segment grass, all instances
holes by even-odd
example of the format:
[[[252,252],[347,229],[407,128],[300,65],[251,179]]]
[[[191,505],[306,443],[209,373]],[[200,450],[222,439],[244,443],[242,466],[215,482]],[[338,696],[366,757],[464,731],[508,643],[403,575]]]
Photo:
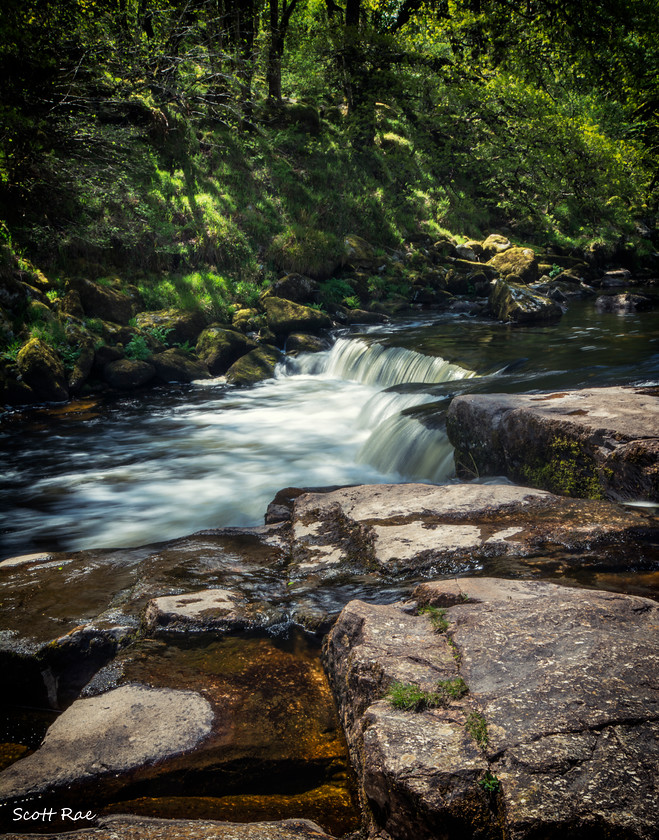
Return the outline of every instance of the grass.
[[[476,742],[481,749],[485,748],[489,742],[489,738],[487,730],[487,723],[485,718],[480,712],[471,712],[465,723],[465,729]]]
[[[442,634],[446,632],[449,627],[449,623],[446,617],[447,609],[443,608],[439,608],[432,606],[426,606],[418,609],[418,615],[424,615],[428,617],[435,632]]]
[[[390,687],[385,697],[397,709],[405,711],[412,711],[419,712],[428,709],[448,706],[452,701],[460,698],[468,692],[468,687],[462,678],[460,677],[451,680],[439,681],[434,691],[425,691],[412,684],[394,682]]]

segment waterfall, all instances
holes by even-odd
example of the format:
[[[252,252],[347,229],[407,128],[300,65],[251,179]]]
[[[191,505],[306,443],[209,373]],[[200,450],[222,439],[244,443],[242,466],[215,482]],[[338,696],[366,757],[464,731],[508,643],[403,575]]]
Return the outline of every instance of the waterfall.
[[[377,342],[369,343],[361,339],[339,338],[327,357],[325,372],[327,376],[355,381],[384,388],[411,382],[424,383],[436,383],[475,376],[473,372],[448,362],[439,356],[427,356],[412,350],[398,347],[387,347]]]
[[[411,383],[432,384],[474,377],[476,373],[437,356],[429,356],[415,351],[358,338],[344,338],[338,339],[329,352],[304,354],[288,361],[279,375],[305,375],[359,383],[374,389],[364,403],[356,422],[358,428],[371,431],[358,453],[357,462],[373,467],[381,473],[414,480],[443,481],[453,472],[452,448],[443,429],[426,427],[409,409],[433,402],[436,398],[422,391],[397,393],[395,387]]]

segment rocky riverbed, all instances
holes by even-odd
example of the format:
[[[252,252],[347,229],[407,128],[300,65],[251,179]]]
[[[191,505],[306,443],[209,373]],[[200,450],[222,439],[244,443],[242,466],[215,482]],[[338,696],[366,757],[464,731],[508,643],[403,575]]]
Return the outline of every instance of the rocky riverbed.
[[[365,830],[373,837],[508,837],[615,836],[645,840],[656,836],[654,730],[657,725],[657,605],[650,599],[543,583],[556,567],[607,574],[612,569],[656,573],[658,521],[651,513],[605,501],[563,498],[544,491],[505,485],[372,485],[316,491],[286,489],[274,499],[262,528],[213,530],[141,549],[19,557],[0,563],[3,672],[9,676],[9,703],[41,705],[61,712],[42,740],[0,774],[0,796],[6,829],[27,831],[34,827],[14,814],[55,812],[61,819],[38,829],[66,830],[61,810],[87,802],[93,815],[115,813],[222,820],[311,818],[337,837],[359,826],[352,791],[356,788]],[[281,838],[318,829],[286,823],[267,828]],[[397,708],[390,693],[401,688],[417,697],[412,709]],[[330,629],[322,668],[318,652],[306,639]],[[104,837],[113,823],[89,819],[88,837]],[[517,581],[467,576],[503,570]],[[167,838],[174,828],[148,822],[148,831]],[[331,685],[350,752],[348,757],[330,692]],[[21,745],[9,742],[5,754],[18,757]],[[221,821],[208,831],[235,831]]]

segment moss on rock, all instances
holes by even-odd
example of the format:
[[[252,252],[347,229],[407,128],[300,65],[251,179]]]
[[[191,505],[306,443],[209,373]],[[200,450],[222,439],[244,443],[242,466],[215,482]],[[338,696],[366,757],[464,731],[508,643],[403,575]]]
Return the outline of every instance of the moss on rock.
[[[230,367],[226,374],[228,383],[237,385],[250,385],[272,377],[279,358],[277,351],[268,347],[258,347],[243,356]]]
[[[63,364],[56,352],[43,341],[37,338],[33,338],[20,349],[17,358],[18,367],[23,380],[32,390],[37,399],[49,401],[59,401],[69,399],[65,372]]]

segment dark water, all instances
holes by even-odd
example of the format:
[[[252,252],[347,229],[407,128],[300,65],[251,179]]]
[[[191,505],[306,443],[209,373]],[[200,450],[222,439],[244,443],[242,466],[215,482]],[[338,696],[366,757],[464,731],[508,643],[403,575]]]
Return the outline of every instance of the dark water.
[[[80,401],[65,407],[5,415],[0,425],[0,457],[3,467],[0,482],[0,558],[33,551],[138,545],[188,534],[201,528],[258,524],[274,494],[282,487],[412,480],[443,482],[452,480],[452,451],[439,424],[428,421],[446,397],[468,390],[517,392],[621,384],[646,384],[659,382],[659,320],[654,312],[626,314],[598,313],[592,301],[572,303],[559,324],[522,328],[457,315],[425,316],[380,327],[342,333],[331,352],[300,357],[279,368],[277,378],[245,390],[232,389],[220,382],[150,391],[126,397]]]

